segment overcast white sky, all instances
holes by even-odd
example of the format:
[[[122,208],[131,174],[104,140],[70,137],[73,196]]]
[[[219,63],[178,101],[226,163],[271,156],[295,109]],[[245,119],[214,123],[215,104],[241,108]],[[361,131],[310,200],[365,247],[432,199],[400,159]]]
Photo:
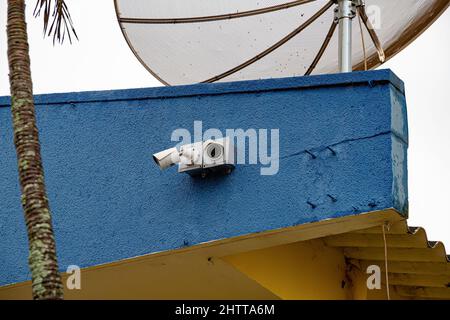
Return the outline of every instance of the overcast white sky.
[[[425,227],[430,240],[443,240],[449,253],[450,247],[450,102],[450,9],[439,20],[410,46],[382,67],[390,67],[406,84],[408,105],[410,136],[409,161],[409,173],[410,225]],[[42,26],[40,20],[33,19],[31,15],[35,1],[28,1],[28,17],[33,79],[35,93],[45,93],[160,86],[159,82],[152,77],[136,59],[125,42],[118,26],[112,0],[67,0],[81,41],[71,46],[67,45],[53,47],[51,40],[42,38]],[[8,70],[6,55],[6,1],[0,1],[0,26],[3,26],[0,35],[0,96],[9,95]]]

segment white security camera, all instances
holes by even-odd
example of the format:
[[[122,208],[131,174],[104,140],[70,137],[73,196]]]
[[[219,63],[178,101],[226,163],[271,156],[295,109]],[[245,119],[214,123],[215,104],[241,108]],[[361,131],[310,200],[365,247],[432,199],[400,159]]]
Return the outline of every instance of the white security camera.
[[[176,148],[172,148],[160,152],[153,155],[153,158],[156,163],[160,168],[162,170],[166,169],[174,165],[179,163],[181,161],[179,152]]]
[[[229,138],[222,138],[224,139],[212,140],[208,140],[203,143],[203,169],[214,168],[221,168],[232,169],[234,168],[235,158],[234,146]]]
[[[168,149],[153,155],[153,158],[160,168],[163,170],[172,166],[178,163],[178,172],[184,172],[194,176],[195,175],[200,175],[204,176],[210,172],[220,172],[229,173],[234,169],[235,157],[234,146],[229,138],[222,138],[224,139],[209,140],[181,146],[179,151],[175,148]]]

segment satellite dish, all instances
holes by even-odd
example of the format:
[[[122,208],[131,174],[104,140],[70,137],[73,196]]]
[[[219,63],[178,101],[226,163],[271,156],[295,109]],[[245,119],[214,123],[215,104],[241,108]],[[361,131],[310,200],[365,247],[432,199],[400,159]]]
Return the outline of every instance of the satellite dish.
[[[431,25],[449,6],[450,0],[301,0],[294,1],[284,0],[115,0],[115,4],[118,20],[126,40],[139,61],[158,79],[166,85],[190,84],[200,82],[220,82],[343,72],[375,68],[404,48]]]

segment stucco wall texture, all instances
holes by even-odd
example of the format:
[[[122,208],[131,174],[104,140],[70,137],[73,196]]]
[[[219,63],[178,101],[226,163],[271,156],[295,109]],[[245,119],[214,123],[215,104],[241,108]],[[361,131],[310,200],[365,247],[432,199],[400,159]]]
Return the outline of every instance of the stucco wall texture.
[[[37,113],[47,185],[54,222],[60,267],[63,271],[71,264],[85,267],[150,253],[194,245],[199,243],[389,208],[396,208],[400,214],[407,215],[407,171],[406,167],[408,136],[403,83],[389,70],[344,74],[174,87],[42,95],[36,97]],[[151,154],[176,145],[169,140],[174,129],[181,128],[192,130],[195,120],[203,122],[203,129],[280,129],[280,166],[278,174],[271,176],[260,176],[260,165],[238,165],[233,173],[227,176],[213,176],[201,179],[178,173],[176,169],[161,171],[152,161]],[[2,97],[0,103],[0,285],[29,280],[26,231],[21,207],[8,97]]]

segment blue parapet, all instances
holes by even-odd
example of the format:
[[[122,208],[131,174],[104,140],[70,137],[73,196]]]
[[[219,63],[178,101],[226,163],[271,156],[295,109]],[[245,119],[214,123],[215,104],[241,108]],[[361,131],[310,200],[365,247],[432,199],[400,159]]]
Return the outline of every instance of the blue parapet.
[[[36,97],[37,113],[47,185],[53,217],[61,270],[72,264],[86,267],[151,253],[195,245],[200,243],[290,227],[323,220],[394,208],[400,215],[407,216],[407,170],[406,166],[408,139],[405,97],[403,83],[389,70],[345,74],[159,88],[41,95]],[[279,129],[279,169],[276,175],[261,175],[261,165],[241,164],[229,176],[212,176],[200,179],[177,173],[175,168],[162,172],[152,161],[152,154],[175,145],[170,136],[177,127],[193,131],[194,121],[202,121],[203,129],[216,128],[223,132],[227,129]],[[30,279],[27,264],[27,238],[21,206],[8,96],[0,99],[0,229],[0,286]]]

